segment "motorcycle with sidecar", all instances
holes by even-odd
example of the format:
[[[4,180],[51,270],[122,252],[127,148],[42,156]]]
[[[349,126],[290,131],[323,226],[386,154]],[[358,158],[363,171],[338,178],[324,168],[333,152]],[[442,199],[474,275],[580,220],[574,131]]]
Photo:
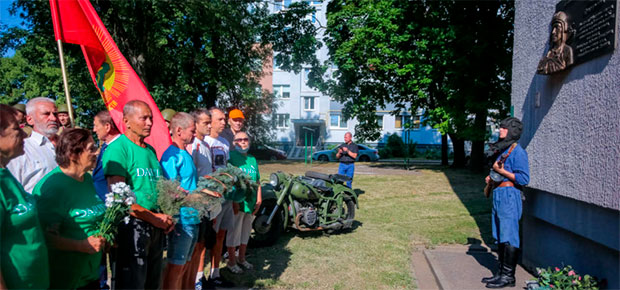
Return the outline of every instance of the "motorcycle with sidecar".
[[[295,176],[279,171],[271,174],[269,182],[262,185],[262,203],[253,223],[253,231],[250,243],[257,247],[274,245],[282,232],[289,228],[293,228],[300,231],[324,231],[329,234],[351,228],[355,217],[355,211],[358,206],[358,195],[350,188],[345,183],[351,179],[347,176],[338,174],[326,174],[310,171],[306,172],[304,176]]]

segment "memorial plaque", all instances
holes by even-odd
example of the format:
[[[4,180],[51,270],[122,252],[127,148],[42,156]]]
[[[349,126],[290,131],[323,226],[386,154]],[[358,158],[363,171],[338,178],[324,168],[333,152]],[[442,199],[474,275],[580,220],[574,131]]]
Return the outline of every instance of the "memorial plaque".
[[[617,46],[618,6],[618,0],[593,0],[589,1],[577,0],[563,0],[556,5],[556,11],[552,18],[549,50],[539,63],[537,73],[542,74],[551,74],[590,60],[599,56],[613,52]]]

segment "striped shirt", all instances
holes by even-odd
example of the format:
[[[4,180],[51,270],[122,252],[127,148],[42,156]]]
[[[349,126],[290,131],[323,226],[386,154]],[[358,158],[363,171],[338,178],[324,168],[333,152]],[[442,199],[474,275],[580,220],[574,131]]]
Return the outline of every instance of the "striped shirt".
[[[37,183],[48,173],[58,166],[55,159],[55,147],[49,139],[36,131],[33,131],[30,137],[24,140],[24,154],[18,157],[13,159],[8,163],[7,168],[11,173],[22,185],[27,193],[31,193]]]

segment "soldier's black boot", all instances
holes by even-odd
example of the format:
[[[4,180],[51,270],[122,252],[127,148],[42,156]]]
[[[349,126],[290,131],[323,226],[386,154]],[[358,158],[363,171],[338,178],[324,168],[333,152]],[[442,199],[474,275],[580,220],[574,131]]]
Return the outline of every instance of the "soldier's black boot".
[[[499,279],[495,281],[487,283],[486,286],[488,288],[494,288],[515,287],[515,275],[517,260],[518,249],[506,243],[504,251],[504,263],[502,269],[502,273]]]
[[[502,271],[504,260],[504,253],[505,243],[498,243],[497,249],[498,261],[498,269],[496,273],[492,277],[488,277],[482,278],[481,282],[483,283],[487,283],[495,281],[499,279],[502,273]]]

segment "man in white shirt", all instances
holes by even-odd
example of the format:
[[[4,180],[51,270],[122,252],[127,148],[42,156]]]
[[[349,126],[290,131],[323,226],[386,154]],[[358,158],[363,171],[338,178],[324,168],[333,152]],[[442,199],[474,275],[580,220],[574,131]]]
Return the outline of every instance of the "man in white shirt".
[[[186,149],[192,156],[193,161],[196,168],[198,177],[207,175],[213,172],[212,156],[209,144],[203,140],[210,134],[211,126],[211,117],[210,113],[207,109],[201,108],[191,112],[196,121],[196,133],[192,143],[188,145]],[[211,242],[206,239],[213,239],[213,235],[207,235],[207,230],[212,224],[211,220],[204,218],[201,223],[198,241],[196,244],[190,261],[187,265],[188,271],[183,279],[187,284],[193,277],[197,284],[202,283],[202,279],[204,275],[204,268],[205,246]],[[196,276],[190,274],[192,270],[196,270]]]
[[[216,233],[216,239],[215,244],[211,249],[210,253],[211,257],[211,266],[209,278],[206,282],[205,288],[232,287],[234,284],[220,276],[219,266],[221,259],[222,250],[227,230],[233,230],[234,220],[232,201],[226,200],[222,205],[222,210],[216,217],[213,225],[213,229]],[[228,162],[229,152],[229,144],[227,140],[220,136],[226,125],[225,113],[221,109],[215,108],[210,108],[211,118],[211,126],[210,135],[205,137],[205,141],[209,144],[212,154],[213,166],[215,170],[226,167]]]
[[[191,112],[196,121],[196,135],[193,141],[186,149],[192,156],[193,160],[198,172],[198,176],[204,176],[213,172],[212,154],[210,149],[210,145],[205,141],[205,137],[210,134],[211,126],[211,116],[208,110],[201,108]]]
[[[57,108],[53,100],[43,97],[38,97],[30,100],[26,105],[26,119],[28,124],[33,127],[33,131],[30,137],[24,140],[24,148],[25,154],[11,160],[7,166],[12,175],[22,184],[26,192],[30,193],[41,178],[58,166],[55,159],[55,143],[57,139],[58,125]]]

